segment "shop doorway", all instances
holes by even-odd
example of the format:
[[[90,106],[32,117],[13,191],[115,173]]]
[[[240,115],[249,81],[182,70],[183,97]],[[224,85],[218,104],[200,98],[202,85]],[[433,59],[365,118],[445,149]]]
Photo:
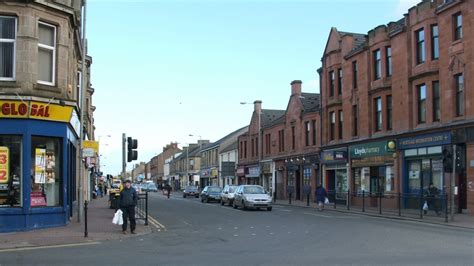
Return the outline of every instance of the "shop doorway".
[[[418,209],[422,203],[419,197],[427,190],[430,183],[433,183],[434,186],[439,189],[440,193],[444,193],[444,180],[443,165],[442,158],[421,158],[423,159],[408,160],[408,179],[406,191],[406,207]]]
[[[301,179],[300,170],[296,170],[295,173],[296,182],[295,193],[295,199],[297,200],[301,200]]]
[[[344,169],[337,169],[333,170],[326,170],[326,187],[329,201],[332,202],[336,201],[338,205],[339,204],[346,204],[347,200],[347,192],[348,188],[347,171]]]

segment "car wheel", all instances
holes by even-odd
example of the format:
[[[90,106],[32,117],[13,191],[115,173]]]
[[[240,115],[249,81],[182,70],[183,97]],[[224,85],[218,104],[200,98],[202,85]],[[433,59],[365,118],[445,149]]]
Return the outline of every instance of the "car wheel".
[[[234,201],[232,205],[234,209],[237,209],[238,208],[236,204],[235,203]]]
[[[247,206],[246,206],[244,201],[242,201],[242,205],[244,210],[247,210],[248,209]]]
[[[197,198],[199,198],[199,196],[194,196]]]
[[[206,197],[206,198],[205,202],[208,203],[209,203],[209,198]]]
[[[272,207],[267,207],[267,211],[272,211]]]
[[[186,194],[183,194],[183,198],[186,198]]]

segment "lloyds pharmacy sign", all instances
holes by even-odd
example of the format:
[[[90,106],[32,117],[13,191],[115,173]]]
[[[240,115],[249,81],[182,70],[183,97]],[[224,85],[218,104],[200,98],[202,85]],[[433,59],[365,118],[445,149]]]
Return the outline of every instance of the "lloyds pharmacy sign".
[[[394,152],[388,149],[387,145],[387,141],[382,141],[378,142],[374,142],[357,145],[351,146],[349,147],[351,159],[354,159],[367,157],[380,156],[390,155]]]

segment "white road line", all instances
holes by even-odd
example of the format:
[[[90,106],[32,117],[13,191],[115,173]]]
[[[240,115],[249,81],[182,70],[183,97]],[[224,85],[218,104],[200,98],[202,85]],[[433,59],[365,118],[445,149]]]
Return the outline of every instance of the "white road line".
[[[84,243],[64,244],[58,245],[42,246],[28,247],[18,248],[4,249],[0,250],[0,253],[7,252],[25,251],[32,250],[46,249],[55,248],[74,247],[92,245],[96,245],[101,243],[99,242],[86,242],[88,243]]]
[[[303,214],[314,216],[319,217],[329,218],[333,218],[333,216],[329,216],[320,214],[310,213],[304,212]]]

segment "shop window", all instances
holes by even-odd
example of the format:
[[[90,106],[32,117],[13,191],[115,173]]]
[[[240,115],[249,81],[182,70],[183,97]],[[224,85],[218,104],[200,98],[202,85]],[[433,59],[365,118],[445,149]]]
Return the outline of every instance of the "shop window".
[[[61,198],[62,190],[60,189],[61,185],[61,175],[60,171],[61,167],[60,140],[59,138],[55,138],[32,136],[32,143],[31,153],[32,165],[31,188],[31,207],[58,206],[62,204]]]
[[[10,17],[0,16],[0,81],[7,80],[15,80],[15,59],[16,37],[16,17]]]
[[[354,189],[357,193],[368,192],[370,189],[370,168],[368,167],[365,167],[361,168],[354,168],[353,171],[353,177],[354,183],[353,185]]]
[[[385,169],[385,192],[391,192],[395,190],[394,179],[394,177],[393,166],[386,166]]]
[[[21,137],[17,136],[12,136],[0,135],[0,208],[5,207],[22,207],[22,185],[21,187],[22,179],[21,180],[22,173],[22,146]]]

